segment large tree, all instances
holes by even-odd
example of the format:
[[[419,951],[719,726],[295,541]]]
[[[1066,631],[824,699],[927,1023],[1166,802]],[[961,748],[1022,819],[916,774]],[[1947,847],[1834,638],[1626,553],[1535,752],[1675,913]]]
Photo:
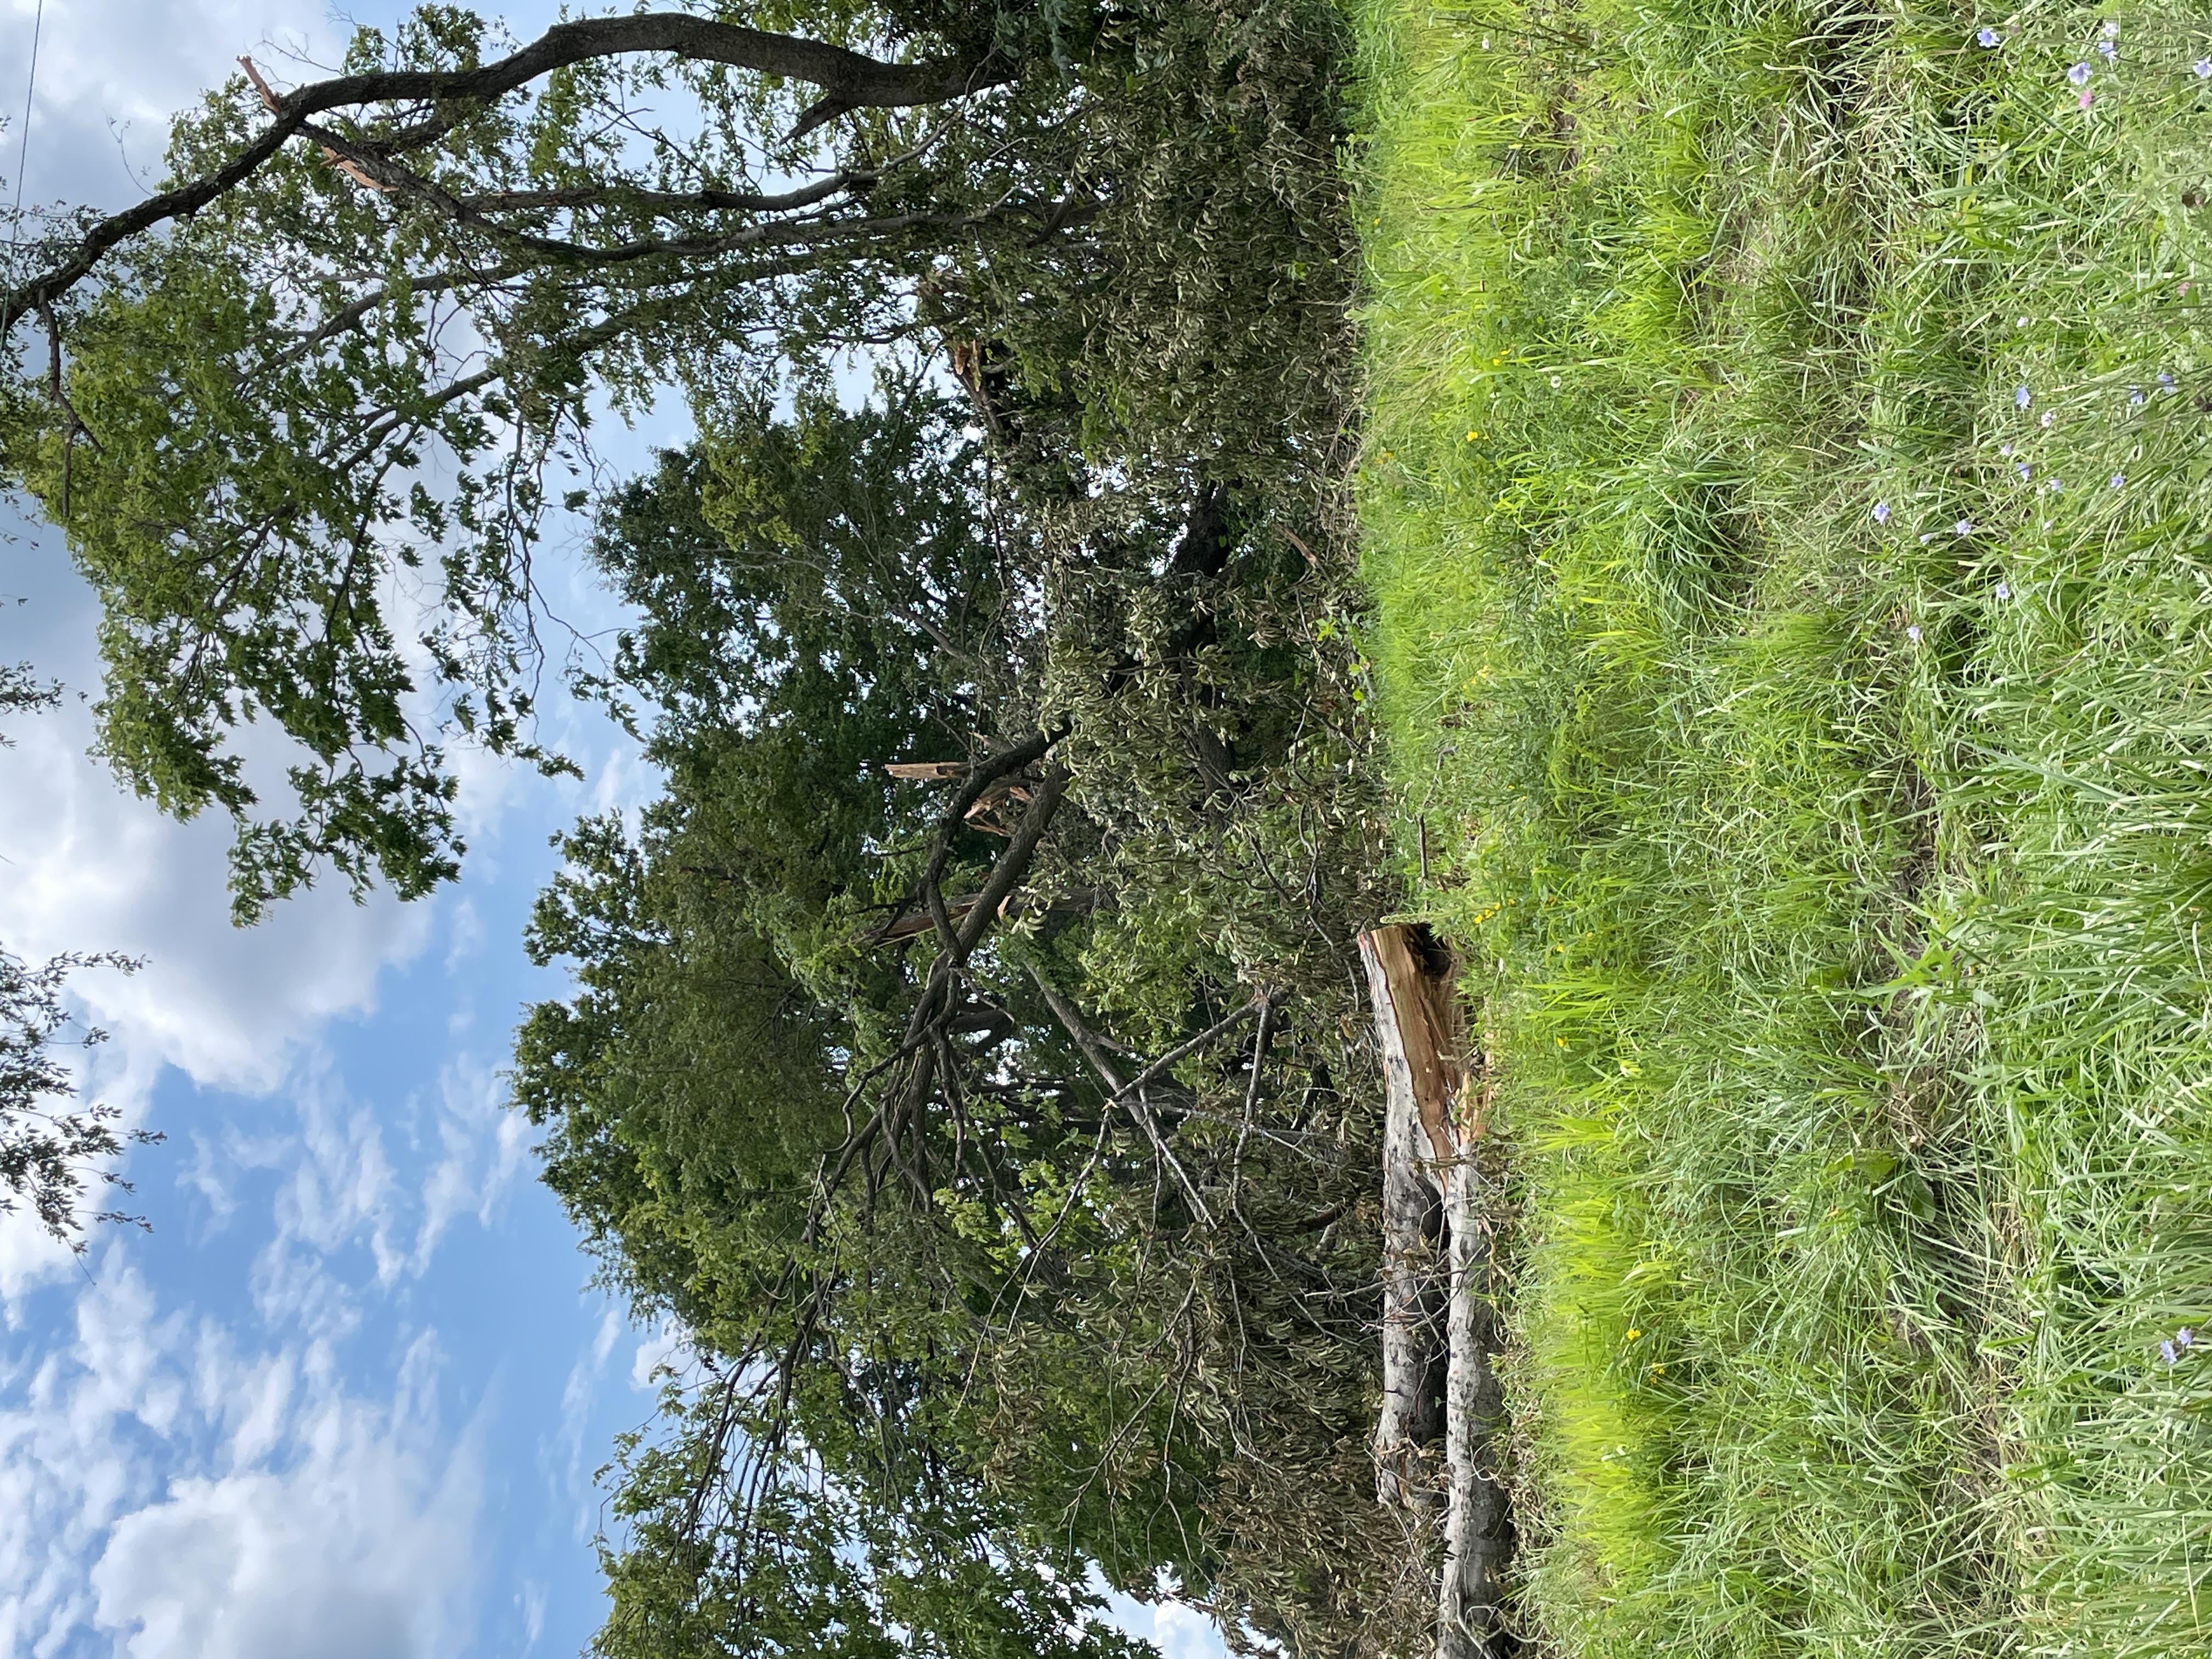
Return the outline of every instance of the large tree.
[[[164,191],[124,215],[44,221],[12,255],[0,325],[46,343],[0,399],[0,460],[61,525],[104,605],[100,745],[125,779],[175,812],[229,811],[242,916],[326,869],[419,895],[456,867],[451,742],[532,757],[540,627],[531,564],[547,502],[596,488],[589,417],[675,388],[697,419],[698,442],[603,500],[597,556],[636,625],[581,681],[635,723],[670,787],[641,825],[583,823],[535,921],[533,949],[574,964],[577,994],[532,1010],[517,1043],[517,1097],[546,1132],[547,1176],[637,1306],[683,1322],[700,1364],[619,1462],[608,1652],[1030,1652],[1114,1644],[1084,1625],[1086,1571],[1147,1594],[1164,1570],[1231,1619],[1317,1651],[1381,1642],[1402,1552],[1364,1502],[1373,1125],[1360,1106],[1348,939],[1382,904],[1341,504],[1347,279],[1334,83],[1340,23],[1328,0],[769,1],[567,22],[525,44],[441,7],[356,41],[342,74],[280,89],[257,64],[177,125]],[[283,781],[248,775],[242,728],[263,722],[297,748]],[[860,354],[888,371],[858,410],[844,367]]]
[[[1139,402],[1179,464],[1244,471],[1292,453],[1271,400],[1255,419],[1255,375],[1299,398],[1295,337],[1333,328],[1343,288],[1332,263],[1334,101],[1323,73],[1334,24],[1325,6],[1182,0],[1036,5],[976,0],[800,1],[573,20],[518,46],[467,11],[428,5],[390,35],[362,30],[339,74],[279,91],[255,64],[176,124],[165,189],[122,214],[34,218],[9,250],[0,325],[21,368],[0,391],[0,466],[61,525],[104,604],[101,747],[129,784],[182,816],[218,806],[238,820],[234,888],[242,916],[331,865],[357,887],[379,876],[410,896],[452,874],[459,854],[444,744],[455,734],[537,758],[531,719],[542,659],[532,615],[532,551],[545,502],[589,467],[586,428],[595,398],[627,410],[673,385],[708,428],[767,386],[824,377],[840,353],[907,340],[956,341],[988,423],[1010,389],[1063,412],[1054,464],[1063,475]],[[254,720],[278,726],[302,751],[281,785],[249,777],[235,735]]]
[[[595,551],[637,620],[617,643],[605,690],[629,704],[670,787],[635,830],[611,817],[579,825],[531,931],[535,951],[573,964],[578,993],[533,1009],[517,1045],[517,1097],[546,1133],[547,1176],[624,1291],[690,1332],[698,1368],[672,1385],[661,1432],[622,1449],[605,1653],[872,1651],[895,1626],[917,1652],[1041,1651],[1077,1638],[1086,1572],[1148,1595],[1163,1572],[1228,1619],[1317,1651],[1387,1635],[1395,1523],[1367,1501],[1373,1123],[1355,1088],[1340,948],[1362,878],[1321,864],[1357,844],[1342,684],[1213,618],[1230,599],[1279,621],[1304,563],[1214,545],[1207,521],[1123,529],[1117,548],[1180,602],[1123,621],[1120,650],[1072,677],[1112,690],[1109,717],[1054,696],[1056,659],[1100,635],[1079,605],[1035,603],[974,476],[989,452],[927,387],[902,386],[859,412],[815,401],[731,424],[613,497]],[[1042,695],[1048,714],[1026,737],[1016,723]]]

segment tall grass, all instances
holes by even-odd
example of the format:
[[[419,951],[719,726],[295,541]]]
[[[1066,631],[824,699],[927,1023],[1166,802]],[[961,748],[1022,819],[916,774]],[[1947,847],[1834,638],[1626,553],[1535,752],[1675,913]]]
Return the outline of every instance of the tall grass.
[[[2198,282],[2212,273],[2212,13],[1711,0],[1359,0],[1367,75],[1370,439],[1361,484],[1381,690],[1420,904],[1459,944],[1488,1021],[1518,1200],[1510,1303],[1523,1624],[1574,1655],[2181,1655],[2212,1639],[2212,1342],[2160,1350],[2212,1310],[2212,365]]]

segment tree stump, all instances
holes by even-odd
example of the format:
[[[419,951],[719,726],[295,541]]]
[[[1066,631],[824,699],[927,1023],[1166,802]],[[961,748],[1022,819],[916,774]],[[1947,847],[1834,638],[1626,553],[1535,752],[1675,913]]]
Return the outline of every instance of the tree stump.
[[[1439,1589],[1436,1659],[1493,1659],[1498,1650],[1499,1577],[1510,1533],[1504,1492],[1485,1460],[1503,1402],[1492,1361],[1497,1341],[1491,1298],[1491,1244],[1480,1201],[1483,1181],[1474,1144],[1486,1133],[1488,1098],[1480,1055],[1470,1055],[1451,955],[1423,927],[1392,925],[1362,933],[1359,942],[1385,1071],[1383,1395],[1375,1440],[1378,1502],[1425,1511],[1443,1504],[1445,1558]]]

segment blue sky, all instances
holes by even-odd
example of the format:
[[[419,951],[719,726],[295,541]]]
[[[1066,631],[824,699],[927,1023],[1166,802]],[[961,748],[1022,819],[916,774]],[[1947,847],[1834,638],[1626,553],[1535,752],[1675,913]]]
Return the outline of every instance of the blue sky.
[[[535,1179],[527,1126],[504,1109],[501,1070],[520,1008],[563,987],[521,957],[520,923],[555,860],[547,837],[580,813],[648,799],[654,782],[612,727],[582,710],[561,713],[554,732],[587,776],[551,782],[477,758],[465,765],[462,808],[472,848],[463,880],[414,907],[316,890],[244,933],[226,921],[223,823],[174,824],[119,792],[86,753],[91,723],[77,702],[15,724],[0,756],[0,943],[29,958],[64,950],[121,950],[146,958],[137,975],[88,970],[74,987],[80,1012],[112,1034],[86,1061],[86,1091],[168,1138],[131,1158],[148,1234],[104,1228],[79,1261],[15,1218],[0,1219],[0,1656],[152,1659],[410,1659],[576,1653],[599,1620],[592,1475],[617,1433],[649,1414],[648,1374],[670,1346],[592,1290],[572,1231]],[[46,0],[25,198],[123,204],[156,172],[167,116],[246,52],[281,70],[281,48],[334,58],[345,33],[334,14],[281,0]],[[0,662],[28,658],[79,692],[96,689],[93,604],[53,533],[0,514]],[[13,187],[35,0],[0,5],[0,169]],[[590,626],[612,618],[579,566],[570,525],[545,563],[559,609]],[[1222,1651],[1200,1617],[1174,1606],[1122,1611],[1174,1659]],[[603,435],[618,463],[681,434],[675,426]],[[551,14],[507,12],[520,32]]]

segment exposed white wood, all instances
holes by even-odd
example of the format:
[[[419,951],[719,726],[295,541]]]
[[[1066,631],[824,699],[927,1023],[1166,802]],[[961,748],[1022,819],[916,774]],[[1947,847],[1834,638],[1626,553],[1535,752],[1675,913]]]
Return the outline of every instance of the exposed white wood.
[[[1425,1470],[1440,1428],[1439,1257],[1443,1200],[1433,1176],[1432,1146],[1421,1118],[1406,1040],[1403,975],[1392,971],[1407,955],[1395,929],[1375,929],[1358,937],[1384,1069],[1382,1395],[1374,1443],[1379,1502],[1387,1506],[1427,1507],[1435,1502],[1434,1483]]]
[[[1498,1617],[1500,1574],[1509,1540],[1505,1498],[1488,1462],[1492,1436],[1501,1414],[1501,1390],[1491,1358],[1497,1345],[1490,1291],[1492,1248],[1480,1200],[1483,1179],[1476,1152],[1478,1122],[1467,1122],[1460,1155],[1446,1170],[1444,1208],[1450,1272],[1447,1318],[1449,1355],[1444,1414],[1445,1495],[1445,1554],[1439,1589],[1436,1659],[1492,1659]]]

